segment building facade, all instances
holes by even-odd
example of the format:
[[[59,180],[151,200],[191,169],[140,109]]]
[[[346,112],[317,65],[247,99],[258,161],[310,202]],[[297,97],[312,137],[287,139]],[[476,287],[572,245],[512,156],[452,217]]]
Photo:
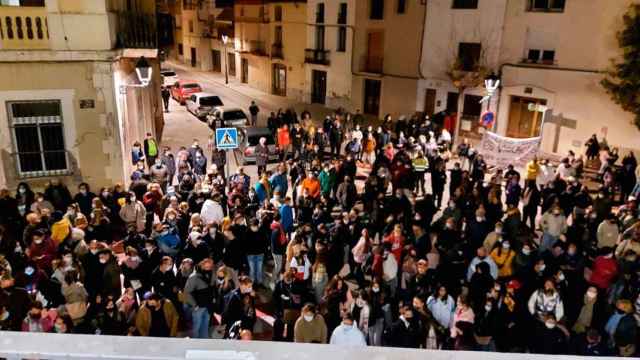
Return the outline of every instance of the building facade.
[[[286,97],[300,101],[304,101],[305,89],[305,58],[307,7],[306,1],[294,0],[267,1],[259,0],[236,0],[234,6],[234,47],[236,55],[237,69],[235,75],[238,80],[262,91]]]
[[[430,0],[428,4],[421,68],[424,78],[418,83],[416,110],[430,114],[445,111],[456,116],[455,132],[459,138],[480,139],[484,130],[479,124],[480,115],[490,110],[497,118],[491,129],[502,135],[519,138],[524,138],[542,135],[542,152],[564,154],[568,151],[582,152],[585,140],[594,133],[621,147],[638,148],[632,140],[637,134],[631,114],[624,112],[599,85],[612,60],[620,54],[615,33],[621,29],[623,16],[632,0],[611,1],[599,0],[584,1],[482,0]],[[492,71],[501,79],[500,89],[490,103],[479,104],[479,100],[485,95],[482,79]],[[465,86],[458,81],[460,73],[477,75],[471,86]]]
[[[131,169],[130,155],[132,142],[143,139],[146,131],[161,137],[163,121],[161,103],[159,99],[159,68],[156,55],[155,1],[143,0],[126,2],[119,0],[106,1],[84,0],[73,1],[47,0],[38,2],[31,1],[29,6],[12,5],[0,6],[0,77],[4,80],[0,90],[0,187],[15,188],[18,182],[25,181],[40,189],[51,177],[58,177],[72,188],[83,180],[94,186],[111,186],[116,182],[124,182]],[[154,71],[155,76],[147,88],[125,86],[138,83],[134,66],[140,56],[146,56]]]
[[[355,25],[356,0],[337,1],[309,0],[307,4],[307,26],[306,30],[307,44],[305,50],[305,62],[306,66],[304,102],[323,104],[331,108],[352,108],[352,54]]]
[[[352,109],[360,109],[362,113],[377,117],[389,114],[395,117],[401,115],[410,115],[413,105],[416,101],[416,90],[420,74],[420,65],[422,42],[422,32],[426,18],[426,4],[422,1],[357,0],[355,12],[355,30],[353,36],[352,65]]]

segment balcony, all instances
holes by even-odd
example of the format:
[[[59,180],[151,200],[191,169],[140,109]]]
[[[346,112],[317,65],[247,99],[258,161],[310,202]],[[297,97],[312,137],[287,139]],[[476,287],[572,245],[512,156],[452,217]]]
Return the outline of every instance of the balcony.
[[[330,54],[329,50],[319,49],[305,49],[305,63],[325,65],[330,65]]]
[[[36,7],[0,6],[0,49],[7,50],[40,49],[49,49],[49,37],[46,7]]]
[[[365,55],[366,56],[362,56],[360,64],[360,68],[362,72],[373,73],[383,73],[383,57],[377,57]]]
[[[244,41],[242,41],[240,51],[242,53],[247,53],[252,54],[258,56],[266,56],[268,55],[266,50],[265,41],[247,40]]]
[[[155,14],[144,14],[125,11],[118,13],[118,24],[117,47],[120,48],[157,48],[157,27],[155,18]]]
[[[277,44],[273,44],[271,48],[271,58],[282,59],[284,59],[283,52],[283,47],[281,43]]]

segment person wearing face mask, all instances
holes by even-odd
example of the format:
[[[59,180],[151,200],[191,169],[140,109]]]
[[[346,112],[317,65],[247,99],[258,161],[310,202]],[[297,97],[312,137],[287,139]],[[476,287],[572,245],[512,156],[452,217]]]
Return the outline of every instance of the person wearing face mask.
[[[146,223],[147,213],[146,209],[142,202],[138,201],[135,192],[130,192],[126,198],[124,204],[119,211],[119,215],[122,220],[127,226],[131,225],[135,225],[136,231],[140,233],[144,232]]]
[[[153,165],[149,169],[150,182],[151,181],[159,184],[163,191],[166,191],[170,178],[169,170],[167,166],[163,162],[162,158],[156,158]]]
[[[108,249],[103,249],[98,252],[98,259],[100,264],[101,284],[102,284],[100,293],[104,296],[109,296],[118,297],[122,294],[121,277],[120,279],[121,272],[111,250],[107,248]]]
[[[151,286],[157,294],[166,299],[168,299],[174,304],[178,304],[178,285],[176,277],[173,271],[174,264],[172,258],[167,256],[164,256],[159,266],[151,272],[150,281]]]
[[[198,263],[208,257],[210,253],[210,249],[209,244],[205,241],[199,227],[194,227],[188,237],[185,245],[180,254],[185,257],[190,258],[196,263]]]
[[[541,253],[551,248],[554,243],[558,240],[560,236],[566,233],[568,228],[566,218],[561,209],[557,204],[551,208],[551,210],[543,214],[540,224],[543,234],[539,251]]]
[[[619,271],[617,262],[613,255],[614,255],[613,249],[609,247],[600,248],[600,255],[596,257],[591,268],[592,272],[589,282],[597,287],[600,291],[607,291],[607,290],[617,276]]]
[[[490,253],[491,258],[493,259],[498,268],[498,278],[502,280],[510,278],[513,274],[513,261],[517,253],[512,249],[511,250],[510,241],[505,240]]]
[[[209,323],[212,311],[215,305],[213,302],[214,296],[214,286],[215,280],[213,276],[213,268],[214,264],[211,259],[204,259],[198,263],[196,270],[187,279],[184,289],[184,295],[185,313],[189,313],[192,320],[191,337],[196,338],[209,338]]]
[[[47,236],[44,230],[39,229],[33,232],[31,244],[27,250],[27,255],[29,259],[35,262],[39,268],[51,272],[51,263],[56,254],[56,248],[49,236]]]
[[[358,328],[352,316],[348,313],[343,316],[343,321],[339,326],[335,328],[331,336],[330,340],[330,344],[335,345],[354,347],[366,346],[367,344],[365,338],[363,334]]]
[[[31,204],[35,202],[35,195],[28,184],[25,182],[20,182],[17,188],[15,197],[17,204],[18,209],[20,216],[24,216],[31,212],[30,208]]]
[[[568,350],[568,341],[567,336],[563,330],[557,325],[557,320],[553,314],[548,314],[544,319],[543,326],[538,326],[535,336],[531,336],[530,346],[533,352],[541,354],[566,354]]]
[[[599,224],[597,230],[597,247],[601,249],[605,247],[616,247],[620,233],[617,219],[615,215],[611,213],[608,213],[604,221]]]
[[[64,279],[61,290],[65,300],[64,311],[70,318],[72,320],[77,323],[86,315],[88,306],[88,294],[83,284],[79,280],[79,274],[74,270],[68,270],[64,275]]]
[[[302,315],[297,320],[294,326],[294,342],[301,343],[318,343],[323,344],[327,342],[327,328],[323,316],[317,313],[315,305],[311,304],[306,304],[302,309]]]
[[[178,322],[178,314],[170,300],[166,300],[156,293],[152,293],[145,296],[146,299],[140,307],[136,315],[135,322],[136,329],[141,336],[160,337],[173,337],[177,336]]]
[[[104,306],[101,306],[96,315],[96,333],[103,335],[126,335],[127,325],[125,314],[116,306],[116,303],[113,298],[107,296]]]
[[[390,327],[387,338],[383,340],[388,346],[407,348],[418,348],[420,345],[419,329],[414,318],[414,312],[411,306],[403,305],[400,309],[400,316]]]
[[[259,222],[255,217],[249,221],[249,228],[246,234],[245,241],[245,245],[247,256],[247,260],[250,270],[249,275],[256,286],[260,286],[263,280],[263,265],[264,255],[267,250],[269,242],[268,234],[265,228],[260,226]]]
[[[487,234],[482,243],[487,253],[491,253],[503,240],[504,235],[503,224],[500,220],[495,225],[494,230]]]
[[[476,271],[476,266],[481,263],[486,263],[489,268],[489,272],[490,276],[494,279],[498,279],[498,268],[492,257],[487,256],[487,250],[483,247],[479,247],[477,250],[477,256],[473,258],[468,268],[467,273],[467,280],[470,281],[472,276]]]
[[[5,305],[4,314],[8,317],[0,319],[5,323],[2,329],[5,329],[15,331],[20,331],[22,322],[28,314],[30,309],[31,299],[29,294],[24,288],[15,286],[15,280],[11,274],[5,271],[0,277],[0,299],[2,299],[2,305]]]
[[[97,196],[92,192],[90,190],[90,186],[84,182],[78,185],[78,193],[73,197],[73,202],[79,204],[80,210],[85,216],[89,217],[91,213],[92,209],[92,200]]]
[[[71,195],[67,187],[61,180],[57,178],[53,178],[49,183],[46,188],[44,192],[44,198],[49,201],[50,201],[54,209],[60,211],[65,211],[67,207],[72,201]]]
[[[238,279],[238,288],[227,294],[224,298],[224,310],[222,313],[222,324],[225,325],[225,335],[228,336],[229,330],[236,322],[241,321],[241,329],[247,329],[253,331],[256,320],[255,298],[256,296],[253,288],[253,284],[250,278],[246,276],[240,276]]]
[[[528,302],[528,309],[531,315],[535,317],[538,321],[544,322],[546,317],[553,314],[554,319],[562,319],[564,316],[564,305],[559,293],[556,289],[555,281],[550,278],[544,281],[544,286],[533,292]]]
[[[55,210],[53,204],[48,200],[46,198],[44,194],[38,191],[35,195],[35,201],[29,205],[29,211],[36,214],[41,215],[47,210],[50,214]]]
[[[583,304],[581,308],[578,316],[572,328],[573,331],[577,334],[583,334],[590,328],[591,328],[594,311],[594,306],[597,300],[598,292],[597,287],[590,286],[584,295],[583,300]]]
[[[39,301],[34,301],[30,306],[28,314],[24,319],[22,323],[21,331],[26,332],[39,332],[43,333],[50,332],[53,327],[53,322],[51,318],[43,311],[43,304]]]

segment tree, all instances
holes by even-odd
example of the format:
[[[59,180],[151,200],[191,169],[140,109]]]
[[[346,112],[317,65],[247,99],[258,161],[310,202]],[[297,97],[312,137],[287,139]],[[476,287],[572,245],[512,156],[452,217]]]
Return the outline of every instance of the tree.
[[[612,59],[612,68],[607,72],[607,76],[601,81],[601,84],[611,96],[614,102],[621,106],[623,110],[635,114],[634,123],[640,129],[640,4],[631,4],[627,12],[623,17],[624,29],[618,32],[617,37],[618,45],[622,50],[622,59],[619,63]]]

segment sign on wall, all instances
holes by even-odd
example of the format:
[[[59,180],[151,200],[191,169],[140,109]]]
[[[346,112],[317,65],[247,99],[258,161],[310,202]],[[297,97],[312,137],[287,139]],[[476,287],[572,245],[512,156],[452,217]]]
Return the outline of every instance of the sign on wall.
[[[495,166],[501,168],[506,168],[510,163],[517,167],[523,167],[538,153],[541,141],[541,137],[528,138],[524,139],[511,138],[498,135],[492,132],[487,131],[484,135],[479,148],[479,152],[489,166]]]

